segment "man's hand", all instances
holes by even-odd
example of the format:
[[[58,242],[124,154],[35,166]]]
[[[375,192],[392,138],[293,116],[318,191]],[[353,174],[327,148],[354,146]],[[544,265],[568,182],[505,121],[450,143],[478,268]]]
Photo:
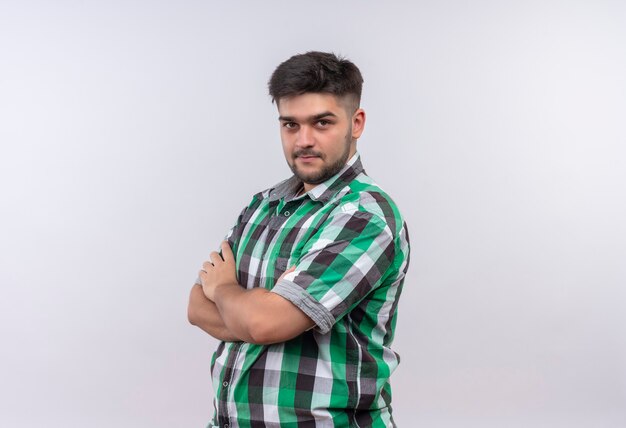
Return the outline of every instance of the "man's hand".
[[[227,333],[243,341],[258,344],[266,344],[282,342],[290,339],[313,327],[314,323],[303,311],[281,296],[263,288],[255,288],[248,290],[238,284],[236,276],[236,264],[234,255],[227,241],[221,243],[222,256],[217,252],[211,252],[209,261],[203,263],[203,268],[199,274],[202,285],[202,291],[208,300],[207,303],[214,303]],[[294,265],[279,277],[277,282],[281,280],[285,275],[296,270]]]
[[[215,251],[210,253],[210,260],[203,263],[202,269],[199,273],[203,291],[206,297],[213,302],[215,301],[215,292],[217,288],[225,286],[238,286],[236,275],[236,262],[232,251],[227,241],[223,241],[221,245],[222,255]]]

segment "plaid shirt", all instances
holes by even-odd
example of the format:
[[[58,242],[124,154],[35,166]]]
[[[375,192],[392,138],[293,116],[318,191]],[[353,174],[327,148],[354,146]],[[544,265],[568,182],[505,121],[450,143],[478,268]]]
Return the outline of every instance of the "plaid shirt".
[[[301,181],[294,176],[254,196],[251,202],[241,213],[227,237],[236,258],[238,281],[245,288],[263,287],[288,299],[310,317],[316,324],[314,328],[289,341],[270,345],[259,345],[242,342],[221,342],[212,358],[211,370],[215,395],[215,415],[209,426],[238,427],[392,427],[390,376],[399,363],[399,357],[390,347],[394,334],[398,302],[409,261],[409,244],[406,224],[393,201],[366,174],[356,153],[338,174],[304,194],[296,197],[302,186]],[[277,279],[294,264],[297,268],[276,284]]]

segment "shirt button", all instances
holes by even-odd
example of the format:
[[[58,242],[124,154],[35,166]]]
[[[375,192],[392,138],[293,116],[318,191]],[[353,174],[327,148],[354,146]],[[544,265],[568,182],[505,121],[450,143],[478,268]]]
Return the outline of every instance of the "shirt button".
[[[223,384],[224,387],[226,387],[230,384],[226,381],[224,381]]]
[[[291,213],[289,211],[285,211],[284,214],[287,218]]]

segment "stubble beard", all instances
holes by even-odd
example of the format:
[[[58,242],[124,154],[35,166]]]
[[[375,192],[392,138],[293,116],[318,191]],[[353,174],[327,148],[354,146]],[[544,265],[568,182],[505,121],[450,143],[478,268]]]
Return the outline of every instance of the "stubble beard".
[[[350,149],[352,141],[350,129],[344,141],[345,143],[345,149],[341,156],[336,161],[329,165],[323,165],[319,171],[311,173],[305,173],[299,170],[295,160],[291,163],[289,165],[294,175],[298,177],[303,183],[317,185],[322,183],[338,173],[346,165],[350,153]],[[303,150],[295,153],[296,156],[309,155],[319,156],[323,162],[324,158],[321,153],[310,150]]]

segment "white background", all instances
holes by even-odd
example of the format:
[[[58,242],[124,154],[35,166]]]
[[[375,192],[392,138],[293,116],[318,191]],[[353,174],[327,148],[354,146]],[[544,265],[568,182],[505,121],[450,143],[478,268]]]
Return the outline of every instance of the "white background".
[[[361,68],[365,81],[362,105],[368,114],[366,130],[358,145],[367,172],[394,197],[408,221],[412,246],[412,262],[401,301],[395,348],[403,360],[392,378],[395,417],[400,427],[563,427],[616,428],[626,426],[626,4],[622,1],[302,1],[0,1],[0,426],[11,427],[203,427],[212,412],[208,365],[216,342],[186,322],[187,295],[202,261],[218,244],[252,194],[290,175],[280,147],[276,112],[265,85],[275,65],[296,53],[322,49],[346,55]]]

